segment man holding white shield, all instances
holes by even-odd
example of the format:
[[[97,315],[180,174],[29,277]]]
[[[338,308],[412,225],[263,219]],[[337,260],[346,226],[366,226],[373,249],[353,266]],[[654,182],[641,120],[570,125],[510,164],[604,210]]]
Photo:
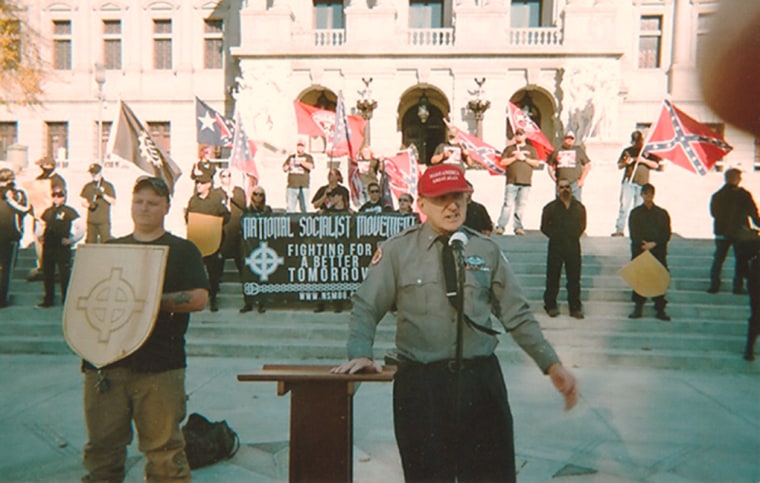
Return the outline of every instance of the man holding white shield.
[[[129,356],[99,369],[85,359],[82,365],[84,376],[84,408],[88,437],[83,456],[84,467],[89,472],[81,481],[123,481],[125,475],[126,449],[133,437],[132,423],[137,431],[140,450],[146,455],[145,477],[147,481],[190,481],[190,468],[184,452],[185,442],[179,426],[186,414],[185,374],[186,360],[184,335],[188,326],[190,312],[203,310],[208,298],[208,283],[200,253],[191,242],[173,235],[164,229],[164,219],[170,209],[170,191],[163,179],[143,177],[137,180],[133,190],[131,212],[134,225],[133,234],[109,242],[133,245],[160,245],[169,247],[159,311],[152,331],[142,346]]]

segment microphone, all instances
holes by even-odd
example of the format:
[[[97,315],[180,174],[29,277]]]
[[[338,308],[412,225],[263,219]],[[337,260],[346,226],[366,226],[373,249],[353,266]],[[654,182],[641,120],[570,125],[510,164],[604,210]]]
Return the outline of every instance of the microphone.
[[[461,231],[457,231],[451,235],[448,242],[449,246],[456,250],[463,250],[464,246],[468,243],[469,240],[466,234]]]

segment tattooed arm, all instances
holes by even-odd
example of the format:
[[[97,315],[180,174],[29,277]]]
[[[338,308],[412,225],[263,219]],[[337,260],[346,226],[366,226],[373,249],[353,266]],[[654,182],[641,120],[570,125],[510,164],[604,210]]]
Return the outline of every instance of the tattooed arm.
[[[161,298],[161,310],[168,312],[185,313],[189,312],[200,311],[204,309],[208,298],[208,290],[201,288],[168,293],[163,294]]]

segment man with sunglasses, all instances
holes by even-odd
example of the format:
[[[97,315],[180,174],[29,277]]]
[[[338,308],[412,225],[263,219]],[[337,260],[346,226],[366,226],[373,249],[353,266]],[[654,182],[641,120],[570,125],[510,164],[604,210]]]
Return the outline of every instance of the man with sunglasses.
[[[208,297],[208,283],[199,251],[193,244],[166,231],[164,222],[170,208],[170,190],[162,179],[144,177],[137,180],[132,191],[131,214],[135,230],[130,235],[109,241],[112,243],[138,245],[160,245],[169,247],[159,311],[151,334],[139,349],[127,357],[98,370],[86,360],[81,364],[84,375],[84,409],[88,438],[83,453],[83,464],[88,473],[81,481],[124,481],[128,448],[133,436],[132,424],[136,430],[140,449],[146,456],[145,481],[190,481],[190,470],[184,451],[185,441],[179,426],[186,414],[185,371],[186,364],[185,339],[190,312],[204,310]]]
[[[393,211],[392,206],[384,205],[381,194],[381,190],[379,184],[375,182],[370,182],[367,187],[367,191],[370,199],[360,207],[359,212],[364,213],[378,213],[390,211]]]
[[[55,288],[55,274],[57,266],[60,281],[61,295],[61,301],[65,300],[70,274],[73,245],[83,237],[84,231],[79,223],[75,223],[80,217],[77,211],[66,204],[66,190],[59,186],[54,186],[51,195],[53,204],[43,212],[40,218],[42,223],[38,226],[38,230],[42,230],[42,267],[44,287],[44,298],[37,308],[48,308],[54,306]]]
[[[580,282],[582,258],[581,253],[580,238],[586,228],[586,210],[583,204],[573,196],[571,182],[561,177],[557,182],[557,198],[549,203],[543,208],[541,220],[541,232],[549,238],[547,254],[546,273],[546,286],[544,294],[544,309],[551,318],[560,315],[557,306],[557,296],[559,292],[559,282],[563,265],[564,265],[567,282],[567,294],[570,315],[577,319],[583,319],[584,315],[580,296],[581,290]]]
[[[571,184],[573,197],[580,202],[583,187],[587,176],[591,168],[591,162],[582,146],[575,145],[575,135],[573,131],[568,130],[564,135],[562,145],[551,153],[546,162],[550,178],[556,183],[559,178],[568,180]]]

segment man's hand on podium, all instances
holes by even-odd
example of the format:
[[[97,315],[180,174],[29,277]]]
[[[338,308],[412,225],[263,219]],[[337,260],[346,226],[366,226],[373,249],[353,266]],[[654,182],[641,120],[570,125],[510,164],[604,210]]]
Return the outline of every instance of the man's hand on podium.
[[[372,372],[379,373],[383,371],[380,365],[371,359],[364,357],[358,357],[331,369],[331,373],[340,374],[354,374],[360,372]]]

